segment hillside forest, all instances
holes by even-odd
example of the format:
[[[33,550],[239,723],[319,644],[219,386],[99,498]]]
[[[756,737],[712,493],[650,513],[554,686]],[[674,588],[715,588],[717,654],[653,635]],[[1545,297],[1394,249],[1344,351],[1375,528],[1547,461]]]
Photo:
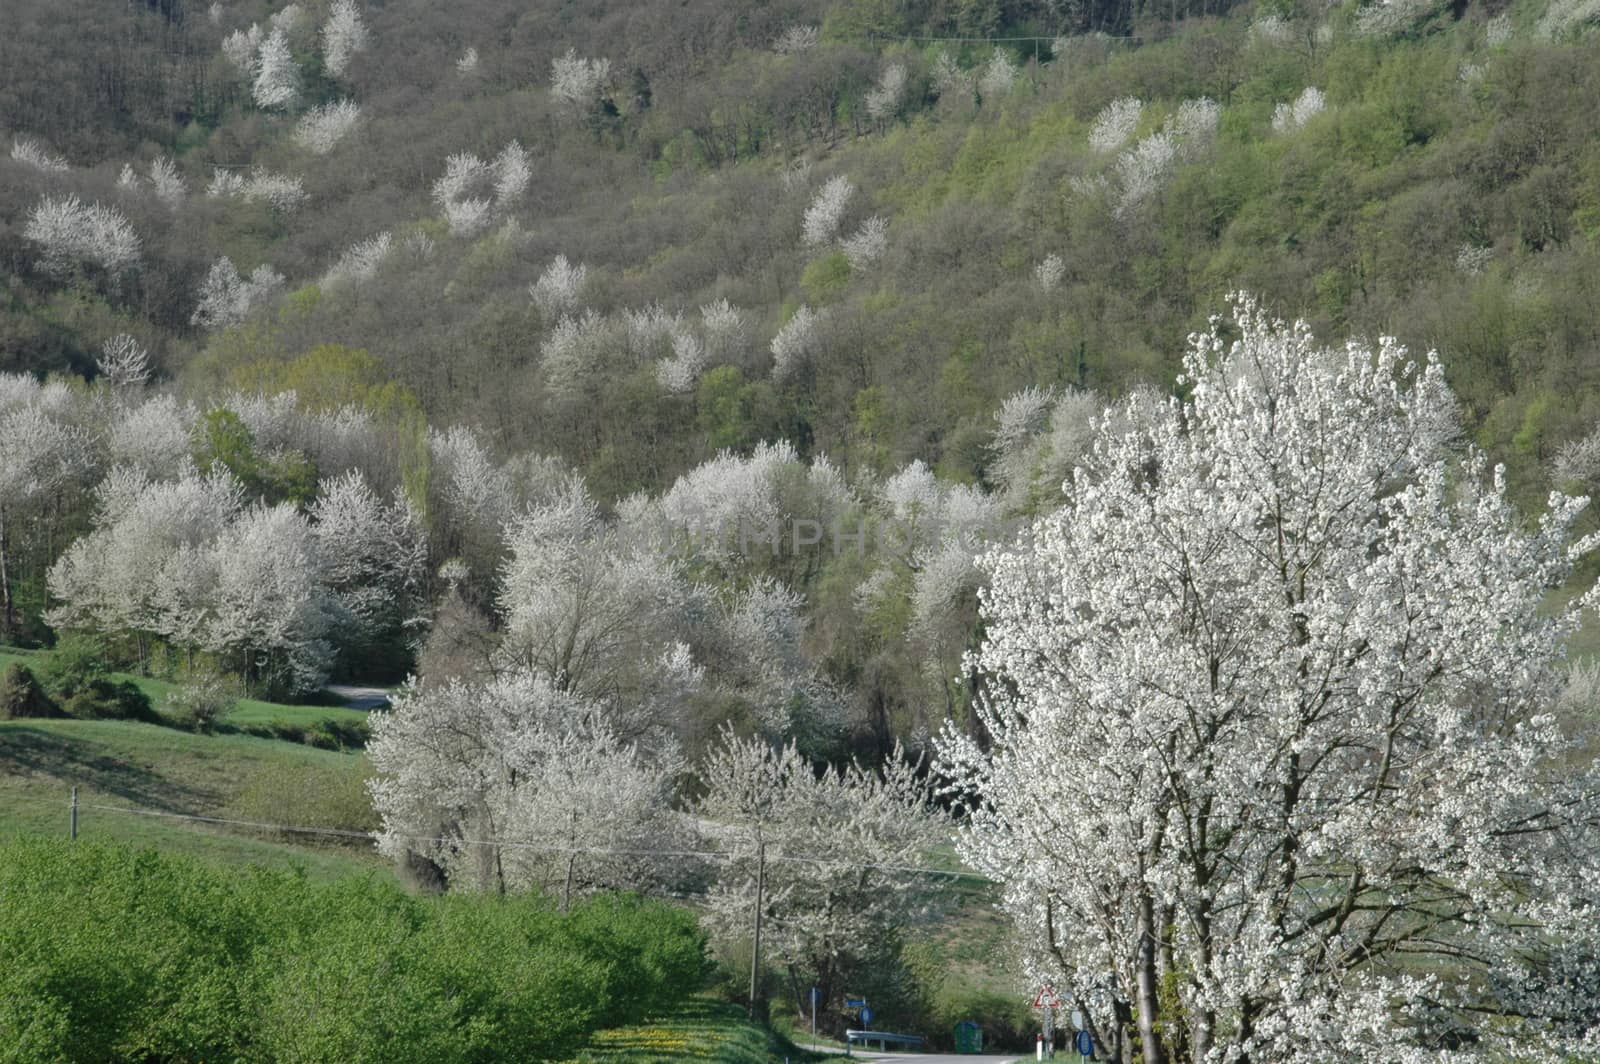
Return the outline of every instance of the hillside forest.
[[[182,725],[206,731],[234,697],[303,701],[337,681],[397,689],[365,741],[381,848],[415,885],[493,893],[541,889],[567,909],[578,895],[628,888],[696,897],[721,943],[738,941],[769,831],[806,854],[848,829],[887,862],[951,861],[928,770],[942,728],[986,748],[997,720],[982,708],[1004,685],[982,666],[984,557],[1063,505],[1063,486],[1138,404],[1194,396],[1183,358],[1199,337],[1238,338],[1247,308],[1439,367],[1459,430],[1448,444],[1505,465],[1509,497],[1531,527],[1554,492],[1600,490],[1600,8],[1593,0],[776,0],[763,3],[503,0],[147,0],[110,6],[9,0],[0,16],[0,643],[178,686]],[[813,979],[834,999],[862,966],[847,944],[930,917],[908,880],[793,868],[776,874],[791,905],[776,929],[790,1001]],[[49,712],[75,717],[148,717],[124,683],[58,684]],[[752,846],[731,870],[653,857],[737,838]],[[805,921],[846,895],[865,923]],[[1596,576],[1587,559],[1555,597]]]

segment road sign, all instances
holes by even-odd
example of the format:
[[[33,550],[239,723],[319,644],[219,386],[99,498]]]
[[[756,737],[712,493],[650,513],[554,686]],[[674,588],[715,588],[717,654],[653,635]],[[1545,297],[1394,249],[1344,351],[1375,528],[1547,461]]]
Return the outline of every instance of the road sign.
[[[821,995],[820,993],[820,988],[813,986],[810,991],[810,1001],[814,1009],[820,1002]]]
[[[866,1007],[866,999],[846,997],[844,1004],[845,1008],[850,1009],[860,1009]]]
[[[1075,1030],[1082,1030],[1086,1028],[1086,1022],[1084,1014],[1080,1009],[1074,1008],[1070,1014],[1070,1020]]]
[[[1033,1007],[1041,1009],[1056,1009],[1060,1007],[1060,1001],[1052,987],[1047,985],[1038,992],[1033,1002]]]
[[[1094,1050],[1093,1039],[1087,1031],[1079,1030],[1075,1038],[1075,1048],[1080,1055],[1085,1058],[1092,1057]]]
[[[860,1011],[860,1021],[865,1026],[870,1026],[873,1018],[873,1011],[868,1007],[862,1007]]]

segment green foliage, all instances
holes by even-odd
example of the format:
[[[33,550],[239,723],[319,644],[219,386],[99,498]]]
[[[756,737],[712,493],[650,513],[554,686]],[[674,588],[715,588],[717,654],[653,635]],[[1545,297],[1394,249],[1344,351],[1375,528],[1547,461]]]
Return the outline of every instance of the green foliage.
[[[253,433],[233,410],[220,407],[209,411],[195,424],[193,444],[196,464],[203,470],[220,465],[236,478],[249,496],[271,503],[287,502],[305,506],[315,498],[317,487],[317,472],[314,463],[302,452],[292,450],[264,456],[257,452]]]
[[[59,712],[29,668],[20,662],[13,662],[7,666],[0,676],[0,719],[39,718],[56,716]]]
[[[831,302],[844,292],[851,274],[850,262],[842,252],[833,252],[815,259],[806,266],[800,278],[800,286],[810,304],[821,305]]]
[[[647,1009],[665,1007],[700,986],[705,970],[703,941],[691,915],[653,902],[603,898],[562,917],[536,898],[460,897],[422,900],[373,879],[349,879],[321,886],[295,874],[223,872],[155,852],[42,839],[0,845],[0,1061],[208,1060],[212,1059],[473,1062],[555,1059],[571,1051],[604,1022],[636,1022]]]
[[[100,719],[154,721],[159,720],[146,693],[131,681],[114,679],[104,644],[92,636],[73,634],[62,639],[39,672],[39,680],[51,699],[68,715],[80,719]]]

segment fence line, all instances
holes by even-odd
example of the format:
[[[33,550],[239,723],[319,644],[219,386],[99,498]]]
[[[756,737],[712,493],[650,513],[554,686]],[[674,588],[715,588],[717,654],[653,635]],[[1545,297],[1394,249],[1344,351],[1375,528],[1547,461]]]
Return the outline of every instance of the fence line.
[[[475,839],[398,833],[385,836],[380,833],[321,827],[294,825],[173,812],[142,807],[78,803],[77,810],[157,818],[217,826],[238,827],[285,833],[369,841],[375,844],[384,837],[447,846],[485,846],[542,853],[638,857],[671,857],[729,861],[752,856],[741,851],[684,849],[680,850],[639,849],[592,846],[560,846],[515,839]],[[864,868],[909,874],[988,881],[988,877],[975,872],[882,862],[847,861],[815,856],[767,853],[765,860],[779,863],[808,864],[826,868]],[[12,796],[7,799],[59,807],[66,804],[57,799]]]

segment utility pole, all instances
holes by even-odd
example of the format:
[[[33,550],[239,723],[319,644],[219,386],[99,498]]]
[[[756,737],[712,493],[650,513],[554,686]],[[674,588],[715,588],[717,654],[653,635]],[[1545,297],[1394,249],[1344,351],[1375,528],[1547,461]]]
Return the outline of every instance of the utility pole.
[[[70,817],[69,840],[75,841],[78,834],[78,786],[73,786],[71,790]]]
[[[749,994],[748,1014],[752,1020],[756,1019],[757,1002],[761,949],[762,913],[764,902],[764,840],[758,839],[758,873],[754,920],[754,939]]]

